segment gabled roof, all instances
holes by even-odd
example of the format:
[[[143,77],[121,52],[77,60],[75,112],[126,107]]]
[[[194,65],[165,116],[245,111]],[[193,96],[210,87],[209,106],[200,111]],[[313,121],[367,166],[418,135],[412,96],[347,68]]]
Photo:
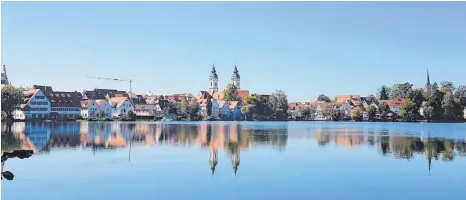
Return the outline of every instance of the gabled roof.
[[[100,106],[105,103],[107,102],[108,104],[107,100],[103,99],[98,99],[100,100],[95,100],[96,104],[99,106]]]
[[[85,109],[89,108],[87,107],[92,104],[93,102],[94,104],[94,100],[84,100],[86,101],[81,101],[81,108]]]
[[[345,102],[353,99],[354,100],[358,100],[360,99],[360,95],[356,94],[350,94],[348,95],[341,95],[337,96],[336,104],[337,103],[343,103]]]
[[[238,101],[230,101],[229,103],[231,104],[229,105],[230,109],[236,109],[236,107],[241,103]]]
[[[217,102],[219,106],[219,108],[223,108],[227,102],[223,100],[217,100]]]
[[[109,103],[114,103],[117,109],[118,108],[125,102],[125,101],[129,99],[128,97],[114,97],[109,99]]]

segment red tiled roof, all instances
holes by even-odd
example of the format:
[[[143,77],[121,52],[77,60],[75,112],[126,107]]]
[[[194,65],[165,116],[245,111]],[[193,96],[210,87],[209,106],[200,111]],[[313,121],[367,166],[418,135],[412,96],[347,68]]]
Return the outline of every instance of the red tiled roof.
[[[239,102],[240,101],[230,101],[229,103],[230,103],[229,107],[231,108],[229,109],[234,109],[238,106]]]
[[[350,94],[348,95],[341,95],[337,96],[336,104],[337,103],[343,103],[347,101],[352,99],[354,100],[358,100],[360,99],[360,95],[354,94]]]
[[[117,108],[121,106],[128,98],[129,97],[112,97],[114,98],[110,98],[109,101],[111,103],[115,103]]]

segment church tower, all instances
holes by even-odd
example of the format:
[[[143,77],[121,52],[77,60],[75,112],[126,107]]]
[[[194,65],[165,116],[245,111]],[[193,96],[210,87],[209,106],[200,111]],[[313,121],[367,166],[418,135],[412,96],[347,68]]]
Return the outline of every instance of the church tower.
[[[431,92],[432,86],[431,88],[429,73],[428,68],[427,71],[427,79],[424,89],[425,92]]]
[[[209,79],[210,84],[209,91],[213,93],[216,92],[218,92],[218,76],[216,72],[216,70],[214,64],[213,64],[211,72]]]
[[[235,65],[233,74],[231,78],[231,84],[232,84],[236,86],[239,91],[240,87],[240,76],[237,69],[237,66]]]
[[[1,82],[2,86],[4,84],[9,84],[8,78],[7,76],[6,67],[4,64],[2,69],[1,76]]]

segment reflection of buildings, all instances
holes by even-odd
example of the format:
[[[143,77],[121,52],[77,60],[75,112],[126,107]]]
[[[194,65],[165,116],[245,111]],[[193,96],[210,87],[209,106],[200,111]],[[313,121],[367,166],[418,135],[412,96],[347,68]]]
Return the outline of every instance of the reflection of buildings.
[[[366,144],[369,146],[375,146],[383,156],[390,155],[397,159],[413,159],[416,154],[420,155],[424,153],[428,162],[429,174],[432,163],[432,159],[437,160],[441,157],[443,161],[450,161],[454,160],[454,155],[466,156],[465,140],[442,139],[434,138],[408,137],[404,136],[388,135],[386,130],[371,130],[367,132],[355,132],[351,130],[343,131],[342,130],[334,131],[330,129],[322,129],[320,128],[315,130],[314,138],[320,146],[324,146],[332,143],[335,145],[343,147],[352,146],[357,146]]]

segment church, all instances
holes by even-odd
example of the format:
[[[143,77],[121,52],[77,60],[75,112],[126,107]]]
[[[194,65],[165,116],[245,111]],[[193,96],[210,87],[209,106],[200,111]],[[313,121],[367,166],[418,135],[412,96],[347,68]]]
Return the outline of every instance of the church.
[[[209,88],[208,92],[212,97],[214,99],[219,100],[223,100],[224,94],[223,90],[219,92],[219,78],[216,71],[215,66],[213,64],[209,78]],[[238,69],[236,65],[234,67],[233,73],[229,82],[229,84],[236,86],[237,90],[237,94],[241,99],[245,99],[249,94],[249,90],[241,90],[240,81],[241,77],[240,77]]]

